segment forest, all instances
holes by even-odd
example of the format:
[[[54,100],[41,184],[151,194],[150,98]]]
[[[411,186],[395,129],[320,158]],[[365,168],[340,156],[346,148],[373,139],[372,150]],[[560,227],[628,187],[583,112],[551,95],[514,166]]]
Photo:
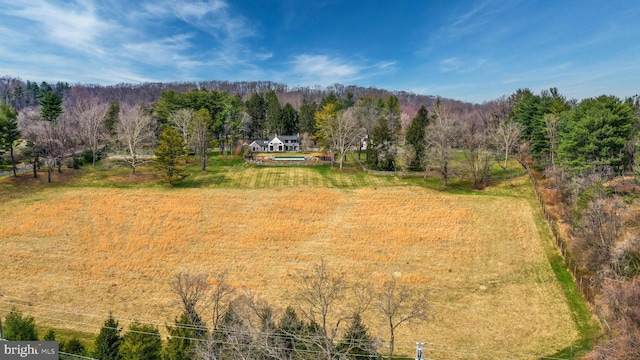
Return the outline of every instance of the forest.
[[[568,243],[567,262],[585,283],[583,293],[607,335],[595,342],[591,358],[640,358],[640,283],[640,248],[638,198],[640,175],[640,96],[621,99],[607,94],[582,100],[566,99],[556,87],[536,93],[528,89],[517,89],[512,94],[479,104],[465,103],[451,99],[335,84],[329,87],[295,88],[272,82],[221,82],[99,85],[34,82],[6,77],[0,79],[0,139],[1,165],[15,177],[20,169],[29,168],[35,178],[43,168],[50,183],[62,169],[94,165],[108,156],[119,155],[134,177],[140,165],[153,157],[166,185],[176,184],[185,177],[184,159],[192,155],[200,160],[203,173],[207,171],[207,159],[215,148],[218,154],[252,155],[245,145],[252,139],[263,139],[275,134],[300,134],[302,151],[319,151],[331,156],[338,172],[349,153],[367,170],[437,178],[446,189],[453,179],[463,179],[476,191],[492,186],[491,166],[497,165],[507,170],[508,160],[515,159],[536,179],[556,230]],[[185,311],[178,323],[191,325],[179,331],[199,331],[189,291],[176,284],[176,294],[181,296]],[[292,314],[278,326],[300,326]],[[362,325],[354,321],[352,332],[362,334]],[[331,338],[331,351],[344,344]],[[284,341],[278,348],[299,346]],[[112,328],[118,328],[116,319],[109,319]],[[189,277],[175,281],[196,281]],[[139,329],[142,334],[154,329]],[[225,358],[220,354],[208,358]]]

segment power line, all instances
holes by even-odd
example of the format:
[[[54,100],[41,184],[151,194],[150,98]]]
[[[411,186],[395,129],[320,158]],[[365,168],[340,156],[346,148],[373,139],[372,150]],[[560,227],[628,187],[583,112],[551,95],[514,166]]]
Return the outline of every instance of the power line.
[[[534,358],[538,359],[561,360],[560,358],[540,356],[540,355],[491,350],[447,344],[440,344],[429,342],[426,351],[478,357],[493,359]],[[248,329],[244,330],[226,329],[216,329],[212,330],[205,326],[188,324],[171,324],[155,322],[144,322],[130,319],[129,324],[135,323],[159,327],[159,325],[174,328],[189,330],[201,330],[211,334],[226,334],[235,336],[244,335],[255,337],[263,336],[270,337],[278,337],[285,340],[292,339],[303,342],[312,343],[314,336],[304,336],[289,334],[280,334]],[[105,318],[94,314],[86,314],[65,310],[51,308],[52,304],[36,302],[37,306],[31,305],[34,303],[22,299],[12,298],[18,301],[26,302],[30,305],[0,299],[0,303],[16,306],[27,306],[41,309],[41,310],[83,317],[104,319]],[[97,328],[106,328],[116,330],[123,330],[116,328],[108,327],[75,320],[71,320],[55,317],[23,312],[24,314],[38,318]],[[412,353],[415,349],[414,343],[406,342],[396,342],[394,348]],[[158,333],[127,329],[127,332],[139,333],[163,338],[162,334]],[[205,339],[176,336],[169,337],[185,339],[196,342],[202,342],[207,340]],[[384,348],[388,348],[385,340],[378,340],[377,343]],[[236,343],[219,340],[218,344],[237,345]],[[4,311],[12,311],[12,309],[0,308]],[[287,348],[276,348],[276,350],[287,350]],[[356,346],[365,344],[357,341]],[[5,298],[9,297],[3,294]]]

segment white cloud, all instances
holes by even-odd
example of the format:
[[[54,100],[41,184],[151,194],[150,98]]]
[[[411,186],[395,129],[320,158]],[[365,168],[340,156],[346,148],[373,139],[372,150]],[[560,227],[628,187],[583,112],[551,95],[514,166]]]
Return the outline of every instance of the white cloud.
[[[40,37],[45,38],[59,46],[86,53],[101,54],[105,51],[100,45],[99,39],[107,36],[112,31],[116,30],[117,26],[102,19],[98,16],[94,4],[88,1],[68,2],[61,5],[40,0],[19,1],[5,2],[7,6],[3,9],[4,15],[31,22],[28,26],[35,27]]]
[[[317,78],[333,78],[338,79],[347,78],[351,78],[357,75],[361,68],[355,65],[349,64],[338,58],[332,59],[325,55],[313,55],[303,54],[295,57],[292,63],[295,72],[305,76]]]
[[[133,43],[128,43],[123,46],[126,51],[126,55],[134,58],[146,63],[153,64],[166,64],[170,63],[179,58],[183,58],[178,54],[182,51],[192,47],[188,40],[193,36],[190,34],[178,34],[173,36],[165,38],[143,42]]]
[[[327,55],[309,54],[301,54],[294,57],[287,65],[291,67],[291,70],[280,76],[290,83],[291,79],[298,79],[298,85],[321,85],[325,86],[337,83],[350,83],[374,77],[380,74],[394,72],[396,63],[392,61],[383,61],[372,64],[368,59],[347,60],[339,57],[331,57]]]

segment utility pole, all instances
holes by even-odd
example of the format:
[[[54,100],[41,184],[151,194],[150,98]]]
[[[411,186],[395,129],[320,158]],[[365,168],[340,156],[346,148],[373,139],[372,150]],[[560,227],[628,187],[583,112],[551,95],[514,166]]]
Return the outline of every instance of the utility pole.
[[[424,342],[416,342],[416,355],[415,360],[424,360],[423,356],[424,354]]]

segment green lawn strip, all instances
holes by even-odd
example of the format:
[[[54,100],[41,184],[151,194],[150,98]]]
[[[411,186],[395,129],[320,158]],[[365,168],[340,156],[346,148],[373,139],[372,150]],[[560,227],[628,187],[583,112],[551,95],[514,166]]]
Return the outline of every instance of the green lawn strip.
[[[529,191],[526,197],[530,202],[534,219],[540,235],[544,243],[545,251],[556,277],[564,293],[566,298],[579,333],[579,339],[571,346],[561,350],[556,353],[548,356],[555,358],[577,358],[587,353],[592,350],[596,337],[601,334],[602,330],[598,322],[594,317],[574,280],[557,248],[554,244],[551,232],[545,220],[539,205],[529,183]]]
[[[87,351],[87,354],[91,354],[93,351],[95,340],[98,335],[97,333],[70,330],[68,329],[45,327],[47,326],[38,326],[38,337],[42,340],[49,331],[53,330],[55,334],[56,341],[60,344],[64,341],[66,343],[75,337],[82,343]]]

